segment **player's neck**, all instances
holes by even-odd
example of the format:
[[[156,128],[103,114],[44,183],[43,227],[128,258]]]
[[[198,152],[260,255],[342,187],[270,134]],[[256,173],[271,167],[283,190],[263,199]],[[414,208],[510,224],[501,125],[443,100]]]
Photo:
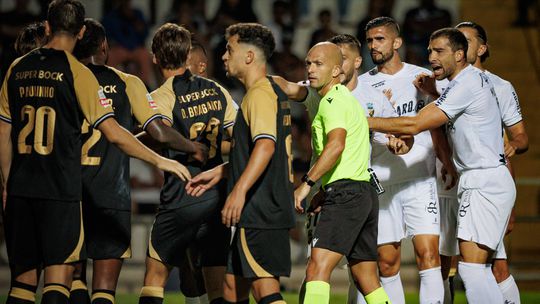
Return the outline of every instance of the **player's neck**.
[[[448,77],[448,80],[451,81],[456,78],[458,74],[470,65],[470,64],[465,62],[463,63],[459,63],[458,61],[458,63],[455,70],[452,74],[452,75]]]
[[[44,47],[45,48],[49,48],[51,49],[67,51],[67,52],[72,53],[75,47],[77,41],[76,37],[68,35],[60,34],[55,34],[51,39]]]
[[[475,67],[483,71],[487,70],[483,67],[483,66],[480,59],[477,59],[473,65]]]
[[[182,68],[174,69],[161,69],[162,74],[165,80],[171,77],[182,75],[186,72],[187,68],[185,67],[180,67]]]
[[[339,78],[333,78],[333,80],[332,81],[328,83],[319,90],[318,89],[318,94],[321,96],[325,96],[335,85],[340,83]]]
[[[404,64],[401,60],[399,56],[400,55],[394,54],[394,56],[388,61],[382,64],[377,66],[379,72],[390,75],[393,75],[400,71],[403,68]]]
[[[358,74],[355,72],[352,77],[350,81],[345,85],[350,91],[352,91],[357,87],[358,83]]]
[[[254,66],[247,70],[245,74],[244,75],[239,77],[239,81],[243,83],[246,89],[246,91],[248,90],[262,78],[265,78],[267,74],[266,73],[266,65],[261,65],[257,66]]]

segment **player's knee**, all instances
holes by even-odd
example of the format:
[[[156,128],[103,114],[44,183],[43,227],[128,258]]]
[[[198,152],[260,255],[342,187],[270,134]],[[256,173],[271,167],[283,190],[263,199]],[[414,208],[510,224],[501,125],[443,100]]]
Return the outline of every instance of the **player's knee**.
[[[419,268],[422,269],[427,269],[435,267],[440,266],[440,259],[438,251],[435,249],[429,248],[425,248],[422,250],[417,252],[418,264]]]
[[[383,257],[379,255],[378,265],[381,276],[388,277],[396,275],[399,271],[400,267],[400,261],[399,257],[389,256]]]

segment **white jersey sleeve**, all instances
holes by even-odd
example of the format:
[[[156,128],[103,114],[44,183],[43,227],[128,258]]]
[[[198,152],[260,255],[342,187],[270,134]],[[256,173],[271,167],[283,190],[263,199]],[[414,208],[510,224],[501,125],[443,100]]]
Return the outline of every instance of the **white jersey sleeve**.
[[[518,123],[523,120],[520,106],[518,97],[511,83],[507,81],[488,71],[484,72],[489,78],[492,81],[499,104],[502,120],[505,126],[509,127]]]

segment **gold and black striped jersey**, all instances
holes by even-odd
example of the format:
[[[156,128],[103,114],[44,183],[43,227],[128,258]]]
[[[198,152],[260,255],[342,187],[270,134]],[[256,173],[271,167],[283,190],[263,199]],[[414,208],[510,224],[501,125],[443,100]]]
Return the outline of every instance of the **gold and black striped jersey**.
[[[129,177],[129,157],[118,148],[106,140],[99,130],[92,128],[85,120],[82,130],[82,137],[83,141],[81,162],[83,166],[83,201],[98,207],[121,210],[131,210],[131,203]],[[107,66],[90,64],[86,65],[94,74],[107,98],[106,103],[113,108],[116,119],[121,126],[128,130],[133,130],[137,123],[141,125],[143,129],[154,119],[162,117],[157,110],[157,106],[153,101],[143,82],[137,77]]]
[[[237,115],[233,137],[232,149],[230,156],[229,191],[231,190],[246,168],[253,150],[258,139],[266,138],[275,141],[275,150],[271,160],[266,169],[248,192],[245,203],[238,226],[244,228],[267,229],[284,229],[294,227],[293,198],[292,151],[291,122],[290,109],[286,94],[268,77],[258,81],[246,92]]]
[[[193,74],[188,69],[184,74],[171,77],[159,88],[152,93],[152,97],[157,104],[160,112],[172,123],[172,127],[187,138],[205,144],[209,149],[209,158],[205,165],[192,161],[188,155],[174,150],[168,149],[163,152],[164,157],[176,160],[187,166],[192,176],[223,163],[221,152],[221,143],[225,130],[233,126],[236,113],[232,98],[228,92],[216,82]],[[160,199],[162,209],[170,209],[188,205],[209,199],[218,196],[217,187],[206,192],[200,197],[187,196],[184,189],[185,184],[175,176],[165,172],[165,180]]]
[[[82,180],[81,173],[81,126],[85,117],[93,128],[114,114],[92,72],[68,52],[53,49],[39,48],[16,60],[11,66],[4,81],[0,94],[0,119],[12,125],[11,138],[13,145],[13,157],[7,186],[9,195],[33,198],[39,198],[68,201],[80,201]]]

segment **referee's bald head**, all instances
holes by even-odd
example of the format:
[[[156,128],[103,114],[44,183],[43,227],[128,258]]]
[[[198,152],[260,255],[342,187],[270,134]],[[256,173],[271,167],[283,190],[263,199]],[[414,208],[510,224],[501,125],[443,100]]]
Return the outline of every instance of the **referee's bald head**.
[[[333,43],[326,41],[324,42],[320,42],[315,45],[310,49],[309,53],[314,52],[320,52],[327,58],[328,62],[328,64],[340,66],[341,67],[343,63],[343,59],[341,51],[337,45]]]

